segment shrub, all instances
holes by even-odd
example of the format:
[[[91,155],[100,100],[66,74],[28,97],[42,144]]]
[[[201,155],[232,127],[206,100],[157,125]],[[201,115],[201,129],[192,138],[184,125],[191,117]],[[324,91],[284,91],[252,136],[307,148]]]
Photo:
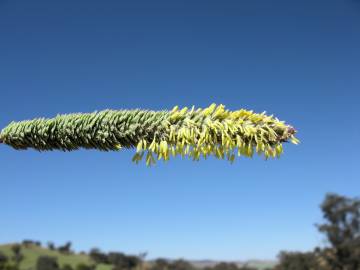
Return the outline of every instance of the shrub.
[[[58,262],[56,257],[46,256],[40,256],[37,261],[36,266],[36,270],[60,270]]]

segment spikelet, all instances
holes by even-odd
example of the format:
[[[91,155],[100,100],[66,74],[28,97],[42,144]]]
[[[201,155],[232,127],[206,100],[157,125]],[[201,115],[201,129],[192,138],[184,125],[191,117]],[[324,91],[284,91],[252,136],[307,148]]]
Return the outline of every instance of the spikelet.
[[[235,111],[226,110],[224,105],[211,104],[208,108],[194,110],[193,106],[190,111],[187,107],[180,109],[177,105],[170,111],[126,110],[108,110],[92,113],[59,115],[51,119],[42,118],[31,120],[11,123],[0,132],[0,141],[16,149],[22,149],[33,148],[40,151],[59,149],[58,150],[69,151],[81,148],[94,149],[105,151],[135,148],[136,152],[132,160],[138,164],[144,157],[147,165],[155,164],[155,159],[168,161],[171,156],[187,156],[196,161],[210,156],[234,162],[236,156],[252,157],[256,153],[267,158],[279,157],[283,152],[282,143],[287,142],[298,144],[298,140],[295,136],[296,130],[273,116],[269,116],[264,113],[259,114],[242,109]]]

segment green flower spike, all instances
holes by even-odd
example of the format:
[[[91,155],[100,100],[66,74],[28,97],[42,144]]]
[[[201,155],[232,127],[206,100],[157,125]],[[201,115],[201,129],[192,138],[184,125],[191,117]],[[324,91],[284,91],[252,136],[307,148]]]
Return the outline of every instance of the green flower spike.
[[[236,156],[252,157],[255,152],[268,158],[273,157],[279,157],[283,151],[282,143],[290,141],[295,144],[299,142],[295,137],[296,129],[272,116],[268,116],[264,113],[258,114],[243,109],[235,111],[226,110],[224,105],[213,104],[204,109],[186,108],[179,109],[176,105],[171,111],[127,110],[105,110],[100,112],[59,115],[51,119],[41,118],[37,119],[11,123],[0,132],[0,142],[17,149],[33,148],[40,151],[55,150],[71,151],[81,148],[107,151],[125,148],[133,148],[137,150],[132,160],[137,163],[145,157],[147,166],[154,164],[156,159],[170,160],[170,156],[188,156],[195,160],[199,160],[201,156],[206,159],[210,155],[233,162]]]

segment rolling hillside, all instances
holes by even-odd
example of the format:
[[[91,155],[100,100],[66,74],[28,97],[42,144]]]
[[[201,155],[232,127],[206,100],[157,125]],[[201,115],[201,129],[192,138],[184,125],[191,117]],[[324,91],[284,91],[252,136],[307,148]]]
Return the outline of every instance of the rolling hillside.
[[[74,269],[79,264],[92,264],[92,262],[88,255],[76,253],[77,254],[63,254],[56,250],[53,250],[35,245],[22,245],[21,252],[24,256],[24,260],[21,262],[20,267],[21,270],[36,270],[36,261],[39,256],[49,256],[56,257],[60,266],[67,264],[71,265]],[[260,261],[253,260],[245,262],[235,262],[238,266],[242,266],[245,264],[249,266],[258,268],[260,270],[273,267],[276,263],[273,261]],[[220,261],[204,260],[194,260],[189,262],[199,269],[209,266],[213,266]],[[13,255],[11,248],[14,243],[12,244],[8,244],[0,245],[0,251],[9,257]],[[104,264],[99,264],[95,270],[111,270],[113,266]],[[151,260],[146,262],[148,266],[152,264]],[[170,258],[169,261],[173,261]]]
[[[78,264],[84,263],[85,264],[91,264],[91,260],[90,260],[89,256],[81,254],[68,254],[70,255],[63,254],[57,251],[53,251],[46,248],[41,247],[34,245],[30,245],[26,246],[22,245],[21,251],[24,256],[24,260],[21,262],[20,267],[21,270],[35,270],[36,263],[38,256],[50,256],[57,257],[60,266],[67,264],[71,265],[74,269]],[[0,252],[2,252],[8,256],[12,256],[11,248],[12,244],[7,244],[3,245],[0,245]],[[108,265],[98,265],[97,270],[110,270],[112,266]]]

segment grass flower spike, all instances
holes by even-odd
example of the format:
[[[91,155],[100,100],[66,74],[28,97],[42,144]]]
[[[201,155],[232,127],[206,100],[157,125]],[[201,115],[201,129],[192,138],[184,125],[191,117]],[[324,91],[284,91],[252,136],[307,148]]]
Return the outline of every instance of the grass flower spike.
[[[129,110],[106,110],[98,112],[59,115],[51,119],[40,118],[32,120],[11,123],[0,132],[0,141],[16,149],[22,149],[33,148],[40,151],[53,150],[60,150],[69,151],[81,148],[107,151],[128,148],[137,149],[132,161],[137,163],[144,158],[147,165],[152,165],[158,160],[162,159],[166,161],[172,156],[188,156],[195,160],[212,156],[233,162],[236,156],[252,157],[255,152],[266,157],[279,157],[283,152],[283,143],[289,141],[295,144],[299,142],[295,137],[296,130],[292,126],[288,125],[274,117],[245,110],[229,111],[222,105],[211,104],[208,108],[202,109],[174,107],[171,111]]]

